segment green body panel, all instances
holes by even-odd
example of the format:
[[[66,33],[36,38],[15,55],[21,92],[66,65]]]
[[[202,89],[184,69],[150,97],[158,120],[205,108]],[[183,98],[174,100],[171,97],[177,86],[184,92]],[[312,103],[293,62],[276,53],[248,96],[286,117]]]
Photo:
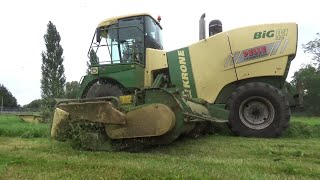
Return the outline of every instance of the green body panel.
[[[221,120],[227,120],[229,116],[229,111],[225,109],[225,104],[212,104],[208,106],[208,109],[211,116]]]
[[[154,81],[152,85],[152,88],[156,88],[161,87],[159,86],[163,83],[164,75],[165,74],[159,74]]]
[[[171,51],[167,53],[169,70],[171,82],[174,85],[178,88],[181,89],[181,93],[185,96],[195,98],[197,98],[197,94],[195,86],[193,74],[190,59],[189,49],[187,48],[182,48],[177,50]]]
[[[187,112],[192,113],[191,109],[183,101],[178,94],[173,94],[167,91],[162,89],[155,88],[153,89],[146,89],[144,99],[144,103],[146,104],[159,103],[164,104],[171,108],[175,115],[176,120],[175,121],[175,125],[171,130],[171,131],[164,135],[157,137],[157,144],[166,144],[171,142],[176,139],[182,134],[184,134],[190,131],[194,128],[195,124],[196,123],[185,122],[185,118],[183,114],[181,114]]]
[[[102,77],[106,77],[111,78],[119,82],[125,87],[128,88],[140,88],[144,87],[144,69],[145,68],[140,65],[136,64],[123,64],[119,65],[111,65],[105,66],[104,70],[103,67],[99,68],[99,71],[101,68],[102,72],[99,72],[99,76]]]
[[[91,86],[92,84],[100,79],[110,79],[113,81],[115,81],[123,87],[128,89],[133,88],[143,88],[144,86],[144,67],[139,64],[133,63],[129,63],[131,64],[117,64],[101,65],[97,67],[99,67],[98,74],[94,75],[90,74],[85,76],[84,77],[81,83],[80,92],[78,97],[79,97],[83,94],[87,87]]]

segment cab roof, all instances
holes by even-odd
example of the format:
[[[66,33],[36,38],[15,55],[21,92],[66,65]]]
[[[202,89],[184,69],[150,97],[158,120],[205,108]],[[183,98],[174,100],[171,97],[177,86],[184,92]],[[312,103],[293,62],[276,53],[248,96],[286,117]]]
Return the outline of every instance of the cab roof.
[[[98,28],[101,27],[105,26],[109,26],[118,22],[119,19],[127,18],[131,17],[142,16],[148,16],[152,18],[153,20],[159,24],[158,21],[149,14],[147,13],[135,13],[137,14],[133,14],[118,16],[106,19],[98,24]]]

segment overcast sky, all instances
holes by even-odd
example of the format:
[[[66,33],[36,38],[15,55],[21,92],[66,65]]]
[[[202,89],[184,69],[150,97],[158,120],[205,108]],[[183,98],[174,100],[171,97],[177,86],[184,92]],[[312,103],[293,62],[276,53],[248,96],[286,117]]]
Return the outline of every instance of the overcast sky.
[[[156,17],[161,14],[162,19],[161,23],[163,27],[163,37],[165,50],[171,50],[190,45],[198,40],[198,22],[202,13],[206,13],[206,20],[207,24],[213,19],[218,19],[222,21],[224,31],[244,26],[257,24],[285,22],[296,22],[299,26],[298,54],[293,62],[288,77],[288,81],[300,65],[309,61],[310,57],[304,55],[301,46],[316,37],[316,33],[320,31],[318,0],[303,0],[289,1],[270,0],[266,1],[246,0],[221,0],[217,1],[211,0],[182,1],[152,0],[79,0],[75,1],[69,0],[27,0],[5,0],[0,2],[0,21],[1,25],[0,42],[1,55],[0,62],[0,83],[7,87],[17,99],[20,105],[28,104],[33,100],[41,97],[40,81],[41,77],[41,52],[45,50],[43,36],[46,32],[47,24],[50,20],[55,24],[61,36],[61,44],[64,50],[64,64],[67,81],[78,81],[85,74],[87,57],[86,55],[95,29],[98,23],[107,18],[125,14],[146,12]]]

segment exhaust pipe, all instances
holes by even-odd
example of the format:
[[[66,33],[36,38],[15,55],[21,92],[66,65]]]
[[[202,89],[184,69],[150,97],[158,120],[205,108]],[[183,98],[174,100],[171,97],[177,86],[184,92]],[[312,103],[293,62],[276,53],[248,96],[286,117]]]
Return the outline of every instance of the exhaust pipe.
[[[205,39],[206,37],[206,35],[205,32],[206,34],[205,29],[205,18],[204,20],[205,16],[205,12],[200,18],[199,23],[199,40]]]

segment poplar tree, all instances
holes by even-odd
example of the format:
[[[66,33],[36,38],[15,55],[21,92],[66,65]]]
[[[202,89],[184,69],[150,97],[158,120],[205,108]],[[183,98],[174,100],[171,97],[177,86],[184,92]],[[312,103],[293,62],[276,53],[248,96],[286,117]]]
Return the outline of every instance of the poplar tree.
[[[64,73],[64,68],[63,63],[64,59],[62,55],[63,55],[63,49],[60,43],[61,39],[60,35],[55,26],[50,20],[47,26],[47,31],[44,37],[45,44],[46,50],[41,53],[42,59],[42,63],[41,70],[42,74],[41,85],[42,95],[41,93],[43,99],[52,98],[59,98],[64,96],[64,88],[66,80]]]

